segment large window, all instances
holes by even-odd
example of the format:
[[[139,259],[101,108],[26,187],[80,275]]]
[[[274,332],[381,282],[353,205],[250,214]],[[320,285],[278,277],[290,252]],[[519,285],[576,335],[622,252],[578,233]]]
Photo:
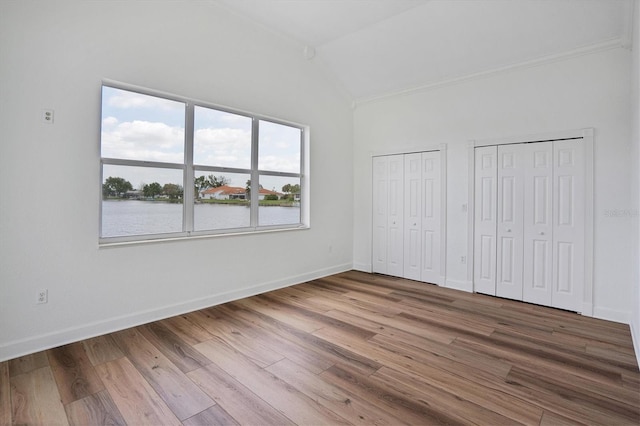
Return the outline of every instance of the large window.
[[[302,214],[307,196],[304,171],[304,127],[251,114],[224,109],[180,97],[162,95],[149,91],[120,85],[104,84],[102,88],[101,177],[102,187],[100,242],[107,243],[202,235],[305,227]]]

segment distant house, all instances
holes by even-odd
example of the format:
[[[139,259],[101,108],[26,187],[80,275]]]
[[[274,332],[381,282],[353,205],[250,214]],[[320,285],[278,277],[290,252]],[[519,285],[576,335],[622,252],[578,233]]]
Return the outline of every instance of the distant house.
[[[199,192],[201,199],[232,200],[246,200],[246,188],[240,187],[232,187],[225,185],[220,187],[204,189]],[[262,188],[259,191],[259,200],[264,200],[266,195],[276,195],[279,199],[283,194]]]
[[[279,199],[283,194],[273,191],[262,188],[259,191],[259,200],[264,200],[265,196],[268,195],[276,195],[278,198]]]
[[[142,198],[143,198],[143,192],[140,190],[130,190],[125,193],[125,196],[130,199],[134,199],[138,200]]]
[[[232,187],[225,185],[218,187],[205,189],[200,191],[200,198],[203,199],[230,200],[236,199],[245,200],[246,198],[246,189],[241,187]]]

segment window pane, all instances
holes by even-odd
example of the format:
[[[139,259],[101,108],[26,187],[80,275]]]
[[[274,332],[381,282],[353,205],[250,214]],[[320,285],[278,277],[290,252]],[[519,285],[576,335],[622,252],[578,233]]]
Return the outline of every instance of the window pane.
[[[196,171],[195,176],[196,197],[194,208],[194,230],[198,231],[250,227],[250,210],[249,197],[246,191],[249,174],[223,173],[216,173]]]
[[[260,190],[259,217],[258,221],[260,226],[295,224],[300,224],[300,178],[265,176],[260,177],[261,186]]]
[[[109,87],[103,85],[102,96],[102,116],[101,157],[110,158],[177,163],[182,163],[184,159],[184,152],[185,104],[180,102]]]
[[[103,165],[102,212],[101,237],[108,237],[181,232],[183,224],[183,207],[182,203],[183,193],[183,170],[143,167],[136,167],[109,165]]]
[[[301,136],[301,130],[297,128],[267,121],[259,120],[259,155],[258,166],[259,170],[300,173],[300,158]]]
[[[252,118],[212,109],[196,106],[194,112],[194,164],[218,167],[228,167],[248,169],[251,167],[251,138]]]

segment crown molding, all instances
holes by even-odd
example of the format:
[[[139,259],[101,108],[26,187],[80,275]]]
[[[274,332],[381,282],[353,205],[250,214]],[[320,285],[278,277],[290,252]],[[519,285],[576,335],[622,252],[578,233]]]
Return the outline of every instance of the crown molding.
[[[488,77],[493,75],[521,69],[529,68],[562,61],[573,58],[618,48],[625,47],[625,38],[621,36],[597,43],[585,46],[561,53],[545,56],[530,60],[490,69],[478,72],[445,79],[418,86],[368,97],[359,98],[354,101],[355,105],[358,106],[400,96],[431,90],[464,82]]]

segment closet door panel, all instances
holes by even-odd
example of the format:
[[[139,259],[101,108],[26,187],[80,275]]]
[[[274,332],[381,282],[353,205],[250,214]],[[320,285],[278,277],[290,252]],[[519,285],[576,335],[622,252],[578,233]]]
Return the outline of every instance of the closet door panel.
[[[523,225],[524,177],[524,145],[515,144],[498,146],[498,174],[497,227],[497,246],[496,295],[502,297],[519,300],[523,298],[523,247],[524,229]]]
[[[403,214],[404,192],[404,160],[403,155],[388,156],[389,181],[387,216],[388,239],[387,250],[387,274],[402,277],[404,264],[404,221]]]
[[[387,274],[388,219],[387,217],[388,205],[388,158],[384,157],[374,157],[372,165],[373,171],[373,242],[372,270],[375,273]]]
[[[581,140],[554,141],[553,216],[554,220],[553,233],[553,273],[552,306],[559,308],[582,312],[582,305],[584,274],[584,242],[585,209],[584,146]]]
[[[441,257],[440,236],[441,222],[441,157],[439,151],[421,153],[422,175],[422,217],[421,221],[422,229],[422,263],[421,280],[425,282],[441,285],[443,284],[442,272],[440,271]]]
[[[525,144],[524,233],[524,250],[523,301],[550,306],[552,302],[552,290],[553,266],[552,262],[553,242],[553,196],[553,142],[547,142]]]
[[[405,211],[404,218],[404,273],[402,276],[409,279],[417,280],[421,280],[421,250],[422,246],[421,235],[422,189],[421,153],[404,154],[404,184],[405,194],[404,207]]]
[[[489,146],[475,149],[475,192],[474,203],[475,207],[474,230],[474,291],[492,295],[496,295],[496,265],[497,189],[497,146]]]

